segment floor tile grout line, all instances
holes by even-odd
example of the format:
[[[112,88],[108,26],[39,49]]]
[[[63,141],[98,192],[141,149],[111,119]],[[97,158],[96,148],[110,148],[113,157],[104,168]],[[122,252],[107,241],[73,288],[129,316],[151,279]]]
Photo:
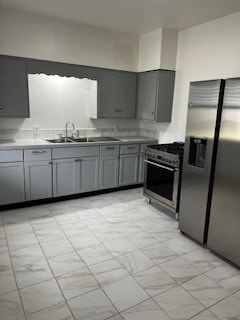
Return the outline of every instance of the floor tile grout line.
[[[176,251],[170,247],[168,248],[176,252],[177,256],[178,257],[182,257],[182,259],[183,259],[193,267],[197,269],[199,271],[200,275],[204,275],[210,279],[214,282],[222,287],[218,282],[213,279],[211,279],[208,275],[204,274],[208,271],[203,271],[198,269],[195,265],[183,257],[183,255],[190,253],[198,249],[193,249],[192,251],[182,254],[180,254]],[[127,238],[130,235],[141,232],[147,232],[145,231],[150,229],[148,228],[144,228],[143,230],[128,234],[124,235],[130,242],[131,240]],[[190,292],[189,292],[182,287],[182,285],[186,282],[190,281],[192,279],[189,279],[179,284],[179,283],[175,286],[180,286],[187,292],[191,295]],[[61,229],[62,231],[63,229],[61,227],[63,224],[61,220],[59,221],[53,217],[55,221],[59,226]],[[240,290],[236,290],[236,291],[229,293],[229,295],[221,300],[219,301],[221,301],[232,295],[238,291]],[[88,245],[80,249],[75,249],[72,251],[74,251],[79,255],[77,251],[91,246]],[[162,243],[167,246],[164,242],[168,241],[170,239],[168,239],[161,241],[160,239],[158,243]],[[160,264],[161,266],[161,263],[158,264],[154,263],[154,266],[158,266],[162,271]],[[138,248],[134,251],[140,251],[144,254],[145,253],[140,250],[144,248]],[[92,233],[98,238],[95,234],[93,230],[89,228],[91,233]],[[135,281],[134,276],[137,273],[130,275]],[[218,267],[219,266],[216,266],[209,270],[212,270]],[[101,244],[104,245],[104,243],[99,239]],[[67,240],[69,240],[67,234],[66,236]],[[114,260],[117,260],[116,257],[113,257]],[[86,266],[89,270],[89,266],[87,264]],[[100,289],[104,287],[100,285]],[[193,296],[194,299],[198,300],[198,299]],[[103,215],[103,220],[106,220]],[[38,240],[38,242],[41,248],[41,245]],[[28,218],[29,222],[30,221],[32,220]],[[85,263],[81,256],[80,257],[83,261]],[[130,202],[132,201],[130,200],[126,200]],[[46,259],[48,263],[48,258],[46,258]],[[171,258],[170,260],[174,259],[175,258]],[[151,268],[152,267],[148,267],[147,269]],[[34,232],[35,234],[35,230],[34,228]],[[5,237],[6,239],[6,235],[5,233]],[[224,287],[222,288],[226,290]],[[220,302],[216,302],[216,304],[218,303]],[[146,270],[145,268],[143,271]],[[196,277],[199,276],[198,274]],[[54,278],[56,279],[55,275]],[[80,218],[79,221],[81,221]],[[107,247],[106,250],[108,250]],[[164,272],[166,271],[164,270],[163,270]],[[170,278],[172,278],[171,275]],[[149,298],[152,299],[152,297]],[[200,302],[199,302],[200,304],[202,303]],[[135,226],[135,221],[134,224]],[[141,286],[140,283],[139,285]],[[174,238],[173,236],[172,238]],[[151,246],[150,244],[149,246]],[[133,250],[132,252],[134,252]],[[124,253],[123,255],[125,255]],[[12,269],[14,269],[13,267]],[[141,270],[140,272],[142,272]],[[195,278],[194,276],[193,278]],[[116,281],[118,281],[117,279]],[[169,290],[171,290],[170,288]],[[165,290],[164,292],[166,292]],[[120,314],[119,312],[118,314]],[[131,220],[130,221],[131,223]],[[45,253],[44,254],[45,256]],[[144,291],[144,288],[143,289]],[[63,296],[64,298],[64,295]]]
[[[209,309],[213,307],[215,305],[219,303],[224,300],[230,296],[231,296],[231,293],[230,293],[225,297],[221,299],[212,305],[208,307],[204,306],[202,302],[196,297],[194,297],[190,291],[188,291],[180,284],[179,286],[183,287],[181,288],[183,289],[196,300],[202,305],[203,305],[205,309]]]
[[[15,271],[13,267],[12,258],[10,254],[10,250],[9,253],[8,252],[10,258],[12,269],[12,270],[14,277],[16,288],[18,290],[11,291],[13,292],[17,291],[18,292],[18,296],[20,300],[21,304],[21,307],[25,318],[27,318],[27,317],[23,303],[22,298],[20,292],[18,288],[18,286],[16,278]],[[8,248],[9,250],[9,247],[8,242],[6,237],[6,240]],[[4,226],[4,230],[5,232],[5,228]],[[20,320],[20,317],[19,318]]]
[[[45,254],[45,253],[42,248],[40,249],[42,250],[44,257],[45,255],[45,258],[52,273],[55,281],[60,291],[63,298],[69,309],[69,310],[71,313],[73,317],[74,320],[75,318],[75,317],[72,312],[72,311],[69,306],[65,297],[61,288],[60,287],[58,282],[52,270],[48,260]],[[41,311],[46,309],[47,308],[40,310],[37,311]]]

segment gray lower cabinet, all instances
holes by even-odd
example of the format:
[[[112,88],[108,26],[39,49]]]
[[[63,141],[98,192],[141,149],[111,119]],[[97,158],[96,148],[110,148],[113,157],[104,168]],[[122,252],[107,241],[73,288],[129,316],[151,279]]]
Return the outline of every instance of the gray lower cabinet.
[[[139,173],[138,175],[139,161],[139,154],[123,154],[125,155],[120,155],[119,175],[119,186],[129,185],[138,183],[138,179]]]
[[[99,161],[98,157],[85,157],[81,158],[74,158],[54,160],[53,163],[53,196],[56,197],[63,196],[97,190],[98,188],[98,172]]]
[[[137,117],[140,119],[158,122],[171,122],[172,109],[175,77],[175,72],[170,70],[154,70],[154,71],[141,72],[138,76],[137,101]]]
[[[26,162],[24,163],[25,173],[25,184],[26,200],[35,200],[40,199],[51,198],[52,196],[52,167],[51,162],[47,161],[33,161],[31,162]]]
[[[24,174],[23,163],[21,162],[14,162],[10,163],[0,163],[0,205],[3,205],[16,203],[25,201],[24,186]]]
[[[88,192],[98,190],[98,186],[99,164],[99,157],[85,157],[79,159],[75,162],[76,168],[76,187],[77,193],[86,192]]]
[[[144,159],[143,155],[140,155],[139,160],[139,183],[143,183],[144,181],[144,171],[145,173],[144,168]]]
[[[118,187],[119,167],[119,156],[103,156],[100,158],[99,169],[99,189],[115,188]]]
[[[144,183],[145,169],[144,158],[145,154],[145,150],[146,148],[149,144],[141,144],[140,150],[139,165],[139,183]],[[154,142],[152,143],[157,143],[157,140]]]
[[[28,80],[27,76],[25,60],[21,59],[13,58],[0,57],[0,117],[19,117],[30,118],[29,109],[28,84]]]
[[[74,194],[77,193],[76,186],[76,166],[75,159],[62,159],[58,160],[54,160],[53,163],[53,197],[57,197]]]

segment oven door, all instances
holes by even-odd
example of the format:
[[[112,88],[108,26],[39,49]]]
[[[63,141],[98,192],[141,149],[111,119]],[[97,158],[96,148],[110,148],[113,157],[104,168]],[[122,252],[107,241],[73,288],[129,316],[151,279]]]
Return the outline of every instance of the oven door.
[[[179,175],[179,169],[168,166],[163,165],[153,160],[144,159],[145,167],[144,191],[144,194],[149,197],[157,200],[171,208],[176,210],[177,206],[177,202]]]

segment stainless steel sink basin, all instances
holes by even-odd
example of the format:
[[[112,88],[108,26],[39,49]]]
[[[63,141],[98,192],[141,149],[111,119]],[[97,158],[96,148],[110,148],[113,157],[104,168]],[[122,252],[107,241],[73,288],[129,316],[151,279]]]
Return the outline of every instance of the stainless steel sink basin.
[[[105,142],[112,141],[119,141],[119,139],[111,137],[93,137],[92,140],[97,141],[101,141],[99,142],[104,141],[102,142],[107,141]]]
[[[73,143],[73,141],[71,139],[67,138],[61,138],[57,139],[47,139],[48,142],[53,143]]]
[[[74,143],[91,142],[103,142],[120,141],[119,139],[111,137],[82,137],[78,138],[65,138],[51,139],[47,139],[48,142],[53,143]]]
[[[72,142],[93,142],[96,141],[92,138],[71,138]]]

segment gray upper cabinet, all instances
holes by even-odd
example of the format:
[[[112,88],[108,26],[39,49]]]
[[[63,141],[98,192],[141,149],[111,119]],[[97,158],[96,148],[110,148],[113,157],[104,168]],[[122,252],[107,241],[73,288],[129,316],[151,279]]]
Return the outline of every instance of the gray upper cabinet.
[[[157,76],[158,78],[157,70],[152,72],[140,73],[138,77],[138,87],[137,108],[137,117],[141,119],[148,120],[155,120],[156,106],[157,81]]]
[[[0,117],[19,117],[26,118],[30,117],[29,110],[28,83],[28,79],[27,76],[25,60],[10,58],[0,57]]]
[[[145,120],[159,122],[171,122],[172,108],[174,87],[175,73],[174,71],[166,70],[156,70],[152,71],[143,72],[138,75],[137,102],[137,118]]]
[[[98,97],[97,110],[91,113],[91,118],[134,118],[136,114],[136,94],[137,78],[137,74],[133,72],[128,72],[112,70],[99,70],[98,93]]]
[[[21,162],[11,162],[9,163],[0,163],[0,191],[1,189],[0,196],[0,205],[3,205],[17,203],[25,201],[24,188],[24,174],[23,163]]]
[[[101,70],[99,74],[98,91],[98,103],[97,117],[100,118],[108,118],[119,117],[119,114],[117,104],[117,91],[118,73],[114,71]]]
[[[118,72],[118,108],[120,115],[120,117],[125,118],[134,118],[136,115],[136,98],[137,80],[137,76],[135,73],[125,72]]]

